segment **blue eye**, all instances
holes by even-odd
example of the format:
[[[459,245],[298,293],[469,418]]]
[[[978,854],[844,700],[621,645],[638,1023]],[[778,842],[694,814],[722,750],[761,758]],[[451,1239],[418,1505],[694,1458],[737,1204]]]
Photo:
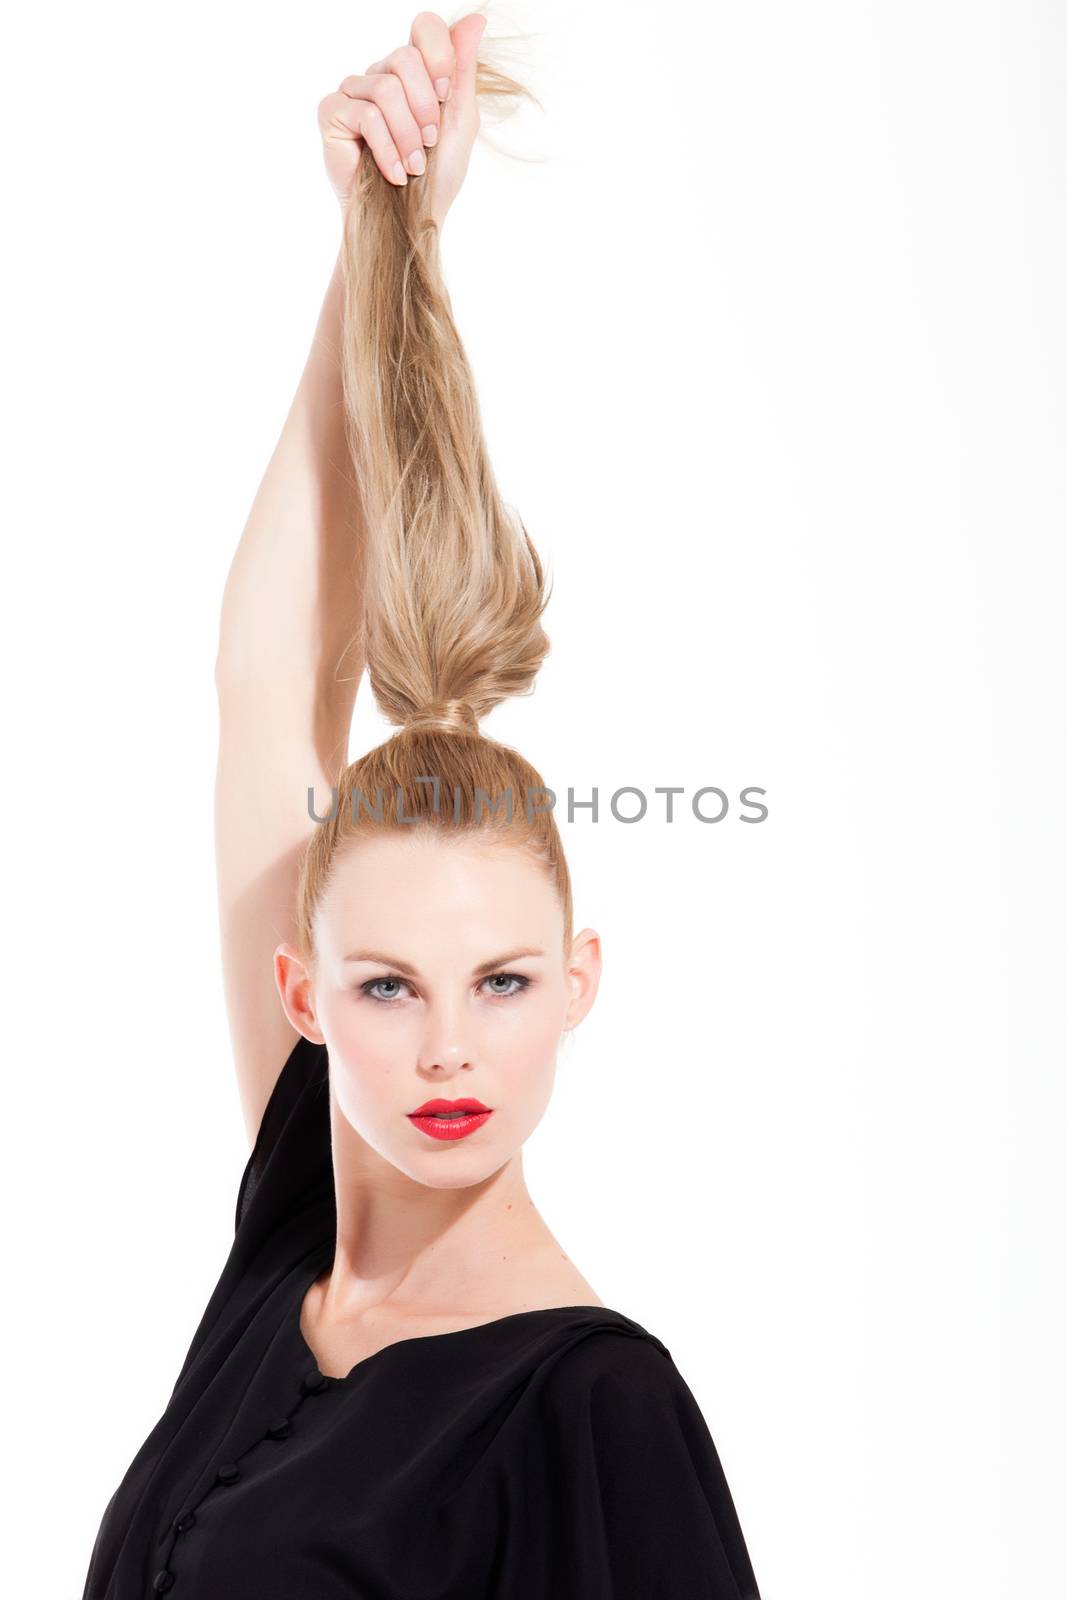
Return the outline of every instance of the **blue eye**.
[[[407,981],[396,974],[385,977],[367,981],[359,986],[359,991],[377,1004],[389,1004],[394,1002],[400,997],[396,993],[384,995],[376,992],[382,986],[409,988]],[[525,975],[502,972],[488,975],[482,982],[492,984],[502,981],[517,986],[506,990],[497,988],[490,991],[494,998],[508,999],[521,992],[529,986],[532,980]]]
[[[519,993],[528,986],[531,980],[526,976],[514,973],[499,973],[488,976],[484,981],[490,984],[502,978],[505,982],[517,984],[517,988],[502,991],[498,989],[491,991],[496,997],[508,998],[515,994]]]
[[[367,994],[372,999],[382,1004],[397,998],[395,995],[382,996],[373,992],[379,985],[406,985],[404,980],[398,977],[389,977],[370,981],[361,985],[361,991]]]

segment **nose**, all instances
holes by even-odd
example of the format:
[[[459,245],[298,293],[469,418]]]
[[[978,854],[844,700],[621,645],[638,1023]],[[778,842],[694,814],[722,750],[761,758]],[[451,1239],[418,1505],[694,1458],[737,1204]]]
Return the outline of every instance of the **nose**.
[[[443,1076],[473,1066],[474,1044],[472,1037],[472,1019],[465,1014],[460,999],[433,1003],[427,1008],[419,1067]]]

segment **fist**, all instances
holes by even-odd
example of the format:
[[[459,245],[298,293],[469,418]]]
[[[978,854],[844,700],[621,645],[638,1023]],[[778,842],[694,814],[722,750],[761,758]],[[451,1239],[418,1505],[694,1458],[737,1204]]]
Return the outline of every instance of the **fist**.
[[[440,226],[462,184],[480,122],[476,89],[477,51],[487,20],[476,12],[463,17],[451,28],[434,12],[420,12],[412,22],[410,42],[368,67],[365,73],[344,78],[336,92],[327,95],[317,107],[328,179],[343,209],[348,203],[360,161],[369,156],[389,183],[400,187],[411,181],[428,185],[429,210]]]

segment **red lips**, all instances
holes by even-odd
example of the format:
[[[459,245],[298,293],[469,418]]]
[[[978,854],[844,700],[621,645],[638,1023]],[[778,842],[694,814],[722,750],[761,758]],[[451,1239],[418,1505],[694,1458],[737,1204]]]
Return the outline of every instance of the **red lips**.
[[[487,1107],[478,1099],[465,1097],[454,1100],[435,1098],[427,1101],[409,1115],[445,1114],[455,1112],[485,1112],[491,1109]]]
[[[416,1111],[408,1114],[410,1122],[425,1135],[439,1142],[455,1142],[466,1138],[484,1126],[493,1112],[477,1099],[465,1097],[454,1101],[438,1098],[427,1101]]]

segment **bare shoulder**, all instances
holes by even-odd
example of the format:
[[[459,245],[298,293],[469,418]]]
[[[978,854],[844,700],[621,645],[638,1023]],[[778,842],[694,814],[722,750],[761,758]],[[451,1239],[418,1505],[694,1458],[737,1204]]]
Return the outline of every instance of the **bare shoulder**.
[[[605,1308],[605,1303],[582,1275],[575,1272],[536,1282],[529,1288],[523,1298],[523,1305],[517,1309],[548,1309],[570,1306],[589,1306]]]
[[[604,1302],[589,1282],[554,1241],[551,1245],[524,1259],[514,1281],[507,1287],[502,1286],[502,1294],[511,1304],[509,1308],[517,1311],[576,1306],[604,1307]]]

